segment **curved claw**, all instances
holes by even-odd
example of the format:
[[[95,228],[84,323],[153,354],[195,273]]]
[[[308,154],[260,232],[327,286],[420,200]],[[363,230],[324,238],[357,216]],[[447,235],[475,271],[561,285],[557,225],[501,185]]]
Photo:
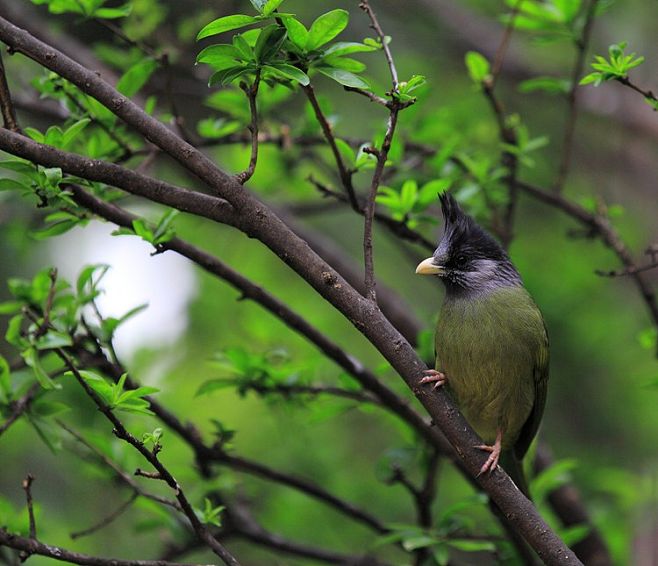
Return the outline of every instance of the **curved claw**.
[[[497,433],[496,440],[493,446],[487,445],[478,445],[474,447],[491,453],[482,466],[476,477],[478,477],[484,473],[491,473],[498,465],[502,447],[502,432],[500,429]]]
[[[425,371],[422,373],[426,374],[420,381],[421,384],[434,383],[434,390],[443,385],[447,382],[447,377],[441,371],[430,369]]]

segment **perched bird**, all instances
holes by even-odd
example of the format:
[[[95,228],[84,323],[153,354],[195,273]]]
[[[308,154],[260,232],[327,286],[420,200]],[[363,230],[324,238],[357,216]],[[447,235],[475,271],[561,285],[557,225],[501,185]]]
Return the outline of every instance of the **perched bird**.
[[[415,273],[440,276],[446,291],[435,334],[436,369],[427,371],[421,383],[434,383],[435,388],[445,384],[467,420],[486,444],[478,447],[491,453],[479,473],[492,472],[499,462],[525,495],[529,497],[521,463],[537,431],[544,409],[547,391],[549,352],[548,339],[542,315],[523,285],[520,275],[499,243],[462,210],[452,195],[446,193],[440,196],[445,225],[443,235],[433,256],[419,263]]]

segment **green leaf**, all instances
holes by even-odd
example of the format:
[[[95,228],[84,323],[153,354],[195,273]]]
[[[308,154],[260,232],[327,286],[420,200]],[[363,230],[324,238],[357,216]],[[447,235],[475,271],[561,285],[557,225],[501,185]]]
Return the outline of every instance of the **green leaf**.
[[[494,543],[490,541],[467,539],[452,539],[447,541],[447,544],[456,549],[466,552],[493,552],[496,548]]]
[[[379,50],[378,47],[355,42],[337,42],[324,50],[324,56],[342,56],[360,52],[370,52]]]
[[[588,536],[591,531],[591,526],[587,524],[577,524],[569,527],[561,529],[559,533],[560,537],[567,546],[571,547],[575,544],[581,541]]]
[[[21,355],[28,366],[32,368],[37,379],[42,388],[49,390],[56,389],[60,389],[61,385],[54,382],[43,368],[40,361],[38,351],[34,348],[28,348],[27,350],[23,351]]]
[[[218,70],[235,66],[237,62],[241,60],[241,54],[232,44],[218,44],[209,46],[202,50],[198,55],[196,59],[196,63],[204,63],[209,65]]]
[[[56,401],[47,401],[40,399],[30,405],[30,411],[32,414],[42,418],[50,417],[70,410],[70,407],[64,403]]]
[[[38,240],[44,240],[64,233],[70,230],[80,224],[80,220],[76,219],[71,219],[67,220],[62,220],[41,229],[32,232],[31,235]]]
[[[50,330],[43,336],[38,339],[35,345],[38,350],[45,350],[65,347],[72,346],[73,343],[71,337],[67,334],[53,330]]]
[[[287,79],[293,80],[304,86],[308,85],[311,82],[307,74],[293,66],[281,63],[270,65],[266,65],[262,68],[271,71],[278,75],[282,76]]]
[[[293,17],[288,18],[284,18],[283,22],[288,32],[288,38],[295,46],[301,50],[305,49],[308,38],[308,31],[304,25],[300,21]]]
[[[262,8],[262,14],[265,16],[269,16],[282,4],[284,0],[267,0]]]
[[[241,76],[251,71],[251,68],[246,66],[238,66],[222,70],[215,73],[209,78],[208,86],[214,86],[218,85],[225,86]]]
[[[281,27],[277,24],[273,24],[260,30],[260,33],[254,47],[254,51],[256,60],[262,63],[267,61],[277,54],[287,35],[287,30]]]
[[[21,182],[12,179],[6,178],[2,178],[4,179],[0,179],[0,191],[20,191],[31,190],[29,186]]]
[[[93,16],[97,18],[104,19],[115,19],[128,16],[132,12],[132,7],[129,3],[119,7],[111,8],[100,8],[94,11]]]
[[[11,374],[9,365],[7,361],[4,356],[0,355],[0,395],[1,393],[0,401],[3,403],[7,403],[11,401],[13,396],[12,393],[11,378]]]
[[[229,121],[221,118],[217,119],[207,118],[200,121],[197,125],[197,131],[199,135],[205,138],[210,138],[217,139],[231,134],[241,129],[242,125],[237,121]]]
[[[406,551],[411,552],[418,549],[427,547],[432,545],[437,541],[434,537],[427,535],[419,535],[404,539],[403,538],[402,545]]]
[[[345,141],[340,138],[336,138],[335,143],[344,161],[349,168],[354,168],[356,163],[356,154],[352,147]]]
[[[487,59],[479,53],[474,51],[468,51],[465,56],[465,63],[470,76],[473,81],[478,84],[482,83],[490,74],[490,65]]]
[[[571,84],[569,80],[556,77],[544,76],[540,76],[521,82],[518,87],[519,92],[524,93],[539,91],[545,92],[549,94],[565,94],[569,92]]]
[[[400,198],[399,200],[402,211],[406,213],[411,211],[412,208],[416,201],[418,190],[416,180],[410,179],[403,183],[402,187],[400,191]]]
[[[556,462],[546,470],[544,470],[532,480],[530,486],[533,499],[537,501],[542,501],[550,492],[564,484],[570,480],[570,472],[578,466],[576,459],[564,459]]]
[[[116,87],[118,91],[128,97],[134,96],[146,83],[152,74],[158,68],[158,63],[151,59],[144,59],[131,67],[119,80]]]
[[[106,264],[96,264],[87,266],[80,272],[76,284],[77,295],[82,296],[84,293],[93,292],[96,286],[104,276],[110,268],[110,266]],[[94,280],[94,276],[97,275],[95,283]]]
[[[62,143],[61,147],[65,149],[71,144],[82,130],[92,121],[88,118],[83,118],[73,124],[68,128],[64,132],[62,138]]]
[[[316,68],[319,72],[332,79],[342,85],[355,88],[366,89],[366,90],[370,89],[370,85],[362,78],[348,71],[347,71],[330,67],[321,66]]]
[[[208,380],[201,384],[195,393],[195,397],[209,394],[217,390],[226,388],[231,387],[235,384],[235,380],[229,379],[215,379],[211,380]]]
[[[317,18],[310,27],[305,47],[306,51],[311,51],[320,47],[330,41],[345,29],[349,20],[349,13],[345,10],[341,9],[337,9],[326,13]]]
[[[196,38],[197,41],[207,37],[219,34],[228,31],[241,28],[258,22],[260,20],[256,17],[247,15],[237,14],[216,19],[208,24],[199,31]]]
[[[18,348],[23,348],[27,343],[26,339],[21,334],[22,322],[23,318],[21,314],[17,314],[11,318],[7,326],[7,330],[5,336],[6,341],[10,344]]]
[[[366,69],[366,65],[360,61],[346,57],[331,56],[323,58],[323,63],[331,67],[345,70],[354,73],[359,73]]]

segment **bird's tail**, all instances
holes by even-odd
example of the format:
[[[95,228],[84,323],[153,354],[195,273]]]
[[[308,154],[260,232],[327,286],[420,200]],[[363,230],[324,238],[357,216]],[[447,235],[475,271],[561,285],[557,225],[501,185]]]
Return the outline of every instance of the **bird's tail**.
[[[514,482],[521,492],[529,499],[531,499],[528,486],[522,464],[522,461],[517,458],[513,450],[506,450],[501,453],[500,460],[500,464]]]

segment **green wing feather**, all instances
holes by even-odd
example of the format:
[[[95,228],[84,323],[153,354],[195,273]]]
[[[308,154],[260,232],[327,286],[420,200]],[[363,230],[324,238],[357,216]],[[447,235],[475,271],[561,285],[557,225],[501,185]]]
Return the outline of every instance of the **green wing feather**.
[[[544,333],[543,338],[537,353],[535,364],[533,371],[535,390],[535,398],[532,410],[526,421],[514,446],[514,453],[518,460],[522,460],[536,434],[540,424],[546,403],[549,368],[549,343],[545,325],[543,324]]]

